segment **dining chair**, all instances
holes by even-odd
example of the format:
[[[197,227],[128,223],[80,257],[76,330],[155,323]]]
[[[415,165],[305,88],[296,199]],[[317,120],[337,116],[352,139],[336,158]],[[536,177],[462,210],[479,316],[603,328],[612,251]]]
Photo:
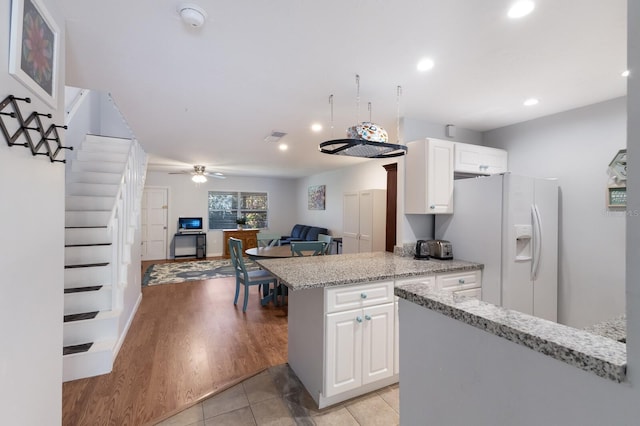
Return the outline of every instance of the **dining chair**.
[[[303,242],[291,242],[291,251],[293,257],[300,256],[313,256],[322,255],[325,253],[325,249],[326,243],[319,241],[305,241]]]
[[[229,247],[229,251],[236,276],[236,287],[234,299],[234,305],[238,305],[237,304],[241,283],[244,287],[244,300],[242,312],[246,312],[248,302],[249,286],[258,285],[259,290],[263,289],[262,294],[269,294],[270,283],[274,282],[274,295],[278,285],[277,278],[273,275],[266,271],[261,269],[253,271],[247,271],[242,254],[242,240],[231,237],[228,243]],[[264,291],[263,286],[266,286],[266,292]]]
[[[325,244],[324,255],[326,255],[330,254],[331,247],[332,243],[332,237],[326,234],[318,234],[318,241],[324,242]]]
[[[281,236],[277,234],[272,234],[261,232],[257,233],[257,241],[258,247],[270,247],[274,246],[279,245],[279,241]]]

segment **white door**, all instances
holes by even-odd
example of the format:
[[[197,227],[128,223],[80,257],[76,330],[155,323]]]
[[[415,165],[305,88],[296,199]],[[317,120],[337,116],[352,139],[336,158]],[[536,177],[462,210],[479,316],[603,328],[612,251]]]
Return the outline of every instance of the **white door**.
[[[326,372],[325,397],[329,397],[361,386],[362,380],[362,330],[364,320],[362,310],[358,309],[338,313],[326,314],[326,351],[325,355],[326,365]]]
[[[394,344],[394,316],[395,314],[394,303],[385,304],[363,309],[364,317],[363,337],[362,380],[362,385],[393,376],[394,366],[393,362]]]
[[[358,253],[359,251],[358,245],[359,235],[359,194],[356,192],[350,192],[348,193],[344,193],[343,200],[343,230],[342,253]]]
[[[166,259],[167,245],[167,230],[168,188],[146,188],[143,193],[141,213],[141,229],[142,249],[141,256],[142,260],[153,260]]]
[[[373,237],[373,219],[374,193],[371,191],[361,191],[359,195],[359,248],[358,252],[363,253],[372,251]]]

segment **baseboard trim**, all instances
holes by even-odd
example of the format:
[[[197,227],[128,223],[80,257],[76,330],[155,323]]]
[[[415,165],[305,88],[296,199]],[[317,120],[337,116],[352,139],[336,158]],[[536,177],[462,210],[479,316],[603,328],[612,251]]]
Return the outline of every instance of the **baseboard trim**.
[[[123,330],[114,348],[113,353],[113,360],[114,362],[123,344],[130,327],[140,305],[142,298],[142,293],[140,293],[138,298],[127,321]]]

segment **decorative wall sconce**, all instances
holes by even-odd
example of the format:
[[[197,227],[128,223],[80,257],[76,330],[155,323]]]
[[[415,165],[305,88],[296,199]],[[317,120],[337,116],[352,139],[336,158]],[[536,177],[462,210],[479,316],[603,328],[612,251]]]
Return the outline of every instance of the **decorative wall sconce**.
[[[52,118],[51,114],[45,114],[33,111],[25,120],[19,107],[20,102],[31,103],[31,98],[19,98],[9,94],[0,104],[0,130],[8,146],[21,146],[29,148],[33,156],[40,155],[44,155],[48,156],[51,162],[56,162],[65,163],[67,160],[55,160],[59,153],[64,149],[73,150],[73,147],[66,147],[62,146],[58,129],[67,129],[66,125],[63,126],[52,124],[46,129],[42,122],[41,117]],[[7,120],[15,120],[17,123],[17,128],[12,134],[9,129]]]

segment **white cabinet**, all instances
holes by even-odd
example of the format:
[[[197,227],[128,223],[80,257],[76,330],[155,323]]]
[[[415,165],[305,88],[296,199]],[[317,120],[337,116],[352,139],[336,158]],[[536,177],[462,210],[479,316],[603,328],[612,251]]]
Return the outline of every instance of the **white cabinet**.
[[[445,274],[438,274],[435,278],[436,289],[446,291],[451,291],[456,294],[474,297],[481,298],[481,270],[475,270],[473,271],[468,271]]]
[[[408,143],[408,151],[405,157],[405,214],[426,214],[453,213],[454,144],[454,142],[429,138],[424,140],[413,141]]]
[[[326,376],[325,397],[329,397],[393,376],[394,310],[394,302],[362,309],[326,314]]]
[[[342,253],[385,251],[386,225],[386,190],[374,189],[354,192],[344,193],[343,202],[343,220]]]
[[[324,397],[329,398],[345,392],[360,388],[366,385],[390,378],[394,375],[394,328],[395,307],[393,291],[393,281],[383,281],[374,283],[353,286],[325,289],[325,360],[326,364],[324,392]]]
[[[487,175],[507,172],[507,166],[508,158],[507,151],[499,149],[477,145],[461,143],[456,142],[454,148],[455,157],[454,162],[454,171],[456,175]]]

